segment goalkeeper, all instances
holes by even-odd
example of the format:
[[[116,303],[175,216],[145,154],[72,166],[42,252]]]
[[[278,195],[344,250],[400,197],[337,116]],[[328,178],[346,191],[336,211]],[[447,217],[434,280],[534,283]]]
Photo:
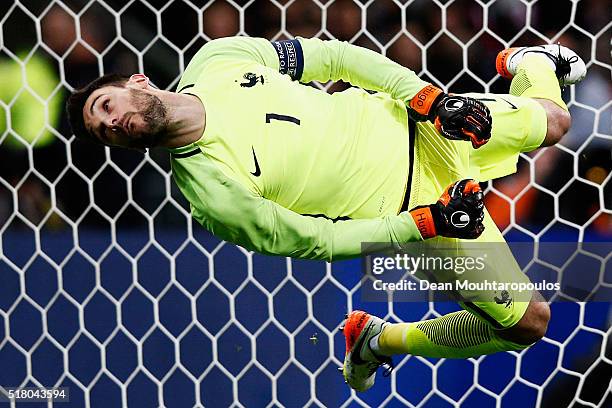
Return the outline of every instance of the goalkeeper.
[[[133,148],[164,147],[170,151],[174,179],[191,205],[193,217],[211,232],[228,241],[262,253],[332,261],[361,255],[361,242],[388,242],[396,246],[408,241],[438,240],[460,246],[470,239],[479,242],[505,242],[483,205],[481,188],[473,179],[484,181],[514,173],[519,154],[556,143],[568,129],[571,120],[558,86],[578,82],[586,73],[585,65],[575,53],[562,46],[545,46],[503,50],[497,58],[497,71],[512,79],[509,95],[474,94],[450,95],[417,77],[415,73],[372,51],[342,42],[303,38],[272,42],[251,38],[226,38],[207,42],[188,65],[175,92],[155,89],[144,75],[102,77],[70,96],[67,106],[74,135],[107,145]],[[373,385],[376,368],[389,361],[387,356],[401,352],[434,357],[470,357],[499,351],[524,349],[544,335],[549,317],[548,305],[534,294],[531,301],[512,301],[514,294],[509,293],[509,302],[462,302],[465,310],[424,322],[391,324],[363,312],[353,312],[346,322],[347,351],[343,372],[349,386],[362,391]],[[507,281],[527,281],[506,246],[495,257]],[[299,82],[344,80],[357,87],[331,95]]]

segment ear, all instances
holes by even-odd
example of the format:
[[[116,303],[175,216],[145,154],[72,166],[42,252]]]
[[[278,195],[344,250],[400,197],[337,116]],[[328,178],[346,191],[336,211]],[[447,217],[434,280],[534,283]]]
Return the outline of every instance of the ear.
[[[139,88],[144,89],[148,88],[149,86],[149,79],[146,75],[139,73],[137,74],[133,74],[130,78],[128,82],[128,84],[133,85]]]

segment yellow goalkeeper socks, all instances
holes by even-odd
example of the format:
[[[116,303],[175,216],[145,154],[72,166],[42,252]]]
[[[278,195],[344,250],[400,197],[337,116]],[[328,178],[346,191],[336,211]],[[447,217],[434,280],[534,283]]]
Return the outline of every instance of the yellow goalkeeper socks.
[[[397,354],[408,354],[428,357],[443,358],[469,358],[501,351],[520,350],[529,346],[515,343],[500,338],[494,330],[467,311],[458,311],[433,319],[419,322],[391,324],[385,327],[378,340],[378,348],[375,352],[389,356]]]
[[[545,57],[535,54],[529,54],[524,56],[518,67],[516,74],[513,78],[510,87],[510,94],[517,96],[546,99],[552,101],[567,111],[568,109],[561,96],[561,91],[558,80],[550,63]]]

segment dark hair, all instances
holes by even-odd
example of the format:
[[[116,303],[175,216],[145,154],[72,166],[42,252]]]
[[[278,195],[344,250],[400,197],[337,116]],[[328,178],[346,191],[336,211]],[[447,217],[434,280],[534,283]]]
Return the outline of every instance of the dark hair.
[[[90,95],[96,90],[106,86],[124,87],[129,77],[117,74],[107,74],[91,82],[84,87],[77,90],[68,97],[66,104],[66,108],[70,125],[75,136],[81,139],[88,140],[100,143],[98,139],[87,130],[84,121],[83,110],[85,103]]]

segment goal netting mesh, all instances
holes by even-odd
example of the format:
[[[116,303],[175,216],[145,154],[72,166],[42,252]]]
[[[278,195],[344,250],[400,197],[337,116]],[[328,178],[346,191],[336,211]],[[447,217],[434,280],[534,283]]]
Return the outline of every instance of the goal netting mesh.
[[[459,308],[451,303],[363,303],[359,294],[360,262],[322,263],[261,256],[214,238],[191,220],[186,203],[172,183],[166,151],[151,151],[146,154],[92,146],[79,141],[69,132],[62,106],[68,92],[107,72],[145,72],[158,87],[173,90],[191,56],[209,39],[231,35],[261,36],[273,40],[301,35],[341,39],[379,51],[450,91],[507,92],[509,84],[494,72],[495,53],[508,46],[560,42],[578,51],[590,71],[583,83],[563,90],[573,118],[573,127],[560,145],[521,156],[518,174],[488,184],[487,205],[507,239],[522,241],[611,241],[611,40],[610,3],[606,1],[506,0],[495,1],[305,0],[167,0],[9,0],[0,3],[0,391],[12,387],[70,387],[70,407],[238,406],[243,407],[361,406],[462,407],[611,407],[612,343],[609,302],[568,302],[552,304],[552,319],[546,337],[530,349],[464,360],[431,359],[409,356],[397,359],[391,378],[379,378],[373,390],[360,395],[348,390],[337,370],[343,359],[344,339],[337,329],[347,311],[359,308],[393,321],[415,321],[441,315]],[[580,250],[574,255],[588,257],[585,274],[593,274],[599,288],[612,288],[611,255]],[[343,89],[346,84],[313,84],[331,92]]]

